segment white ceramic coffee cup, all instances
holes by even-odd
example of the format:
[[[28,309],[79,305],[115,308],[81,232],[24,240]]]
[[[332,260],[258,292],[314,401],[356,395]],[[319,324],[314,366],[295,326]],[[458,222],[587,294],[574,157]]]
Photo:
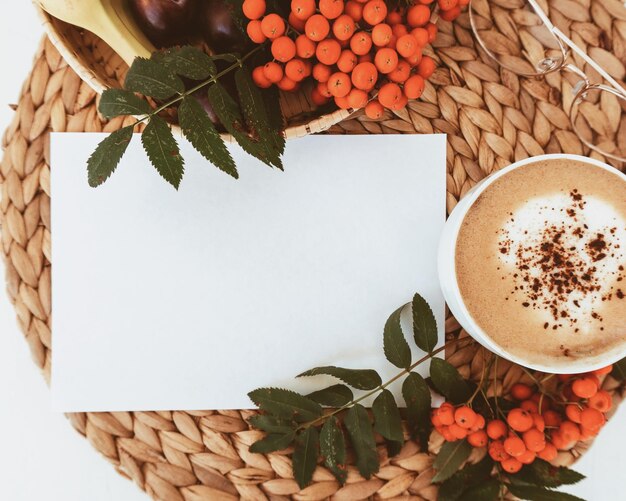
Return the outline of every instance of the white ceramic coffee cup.
[[[551,154],[526,158],[494,173],[477,183],[459,202],[453,210],[444,227],[440,241],[438,253],[438,272],[440,284],[444,297],[452,313],[464,329],[477,341],[494,353],[518,364],[527,367],[549,373],[581,373],[601,368],[626,357],[626,338],[624,342],[624,346],[607,354],[600,354],[594,357],[569,360],[566,365],[555,367],[548,366],[511,354],[499,345],[481,329],[472,317],[463,301],[456,277],[455,255],[458,234],[466,214],[480,195],[493,183],[498,179],[505,176],[512,171],[533,163],[558,159],[578,161],[616,173],[626,182],[626,176],[612,167],[597,160],[577,155],[565,154]]]

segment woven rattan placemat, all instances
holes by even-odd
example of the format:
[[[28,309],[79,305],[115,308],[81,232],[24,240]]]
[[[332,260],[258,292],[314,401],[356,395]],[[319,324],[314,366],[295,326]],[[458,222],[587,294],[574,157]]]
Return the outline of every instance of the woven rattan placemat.
[[[177,501],[245,499],[352,500],[371,498],[436,499],[437,487],[432,485],[432,453],[440,447],[442,438],[433,433],[428,451],[409,441],[397,457],[387,459],[384,445],[379,448],[382,467],[369,481],[350,466],[347,484],[341,488],[328,470],[318,466],[311,485],[300,492],[292,475],[289,451],[265,455],[249,453],[248,446],[261,436],[245,422],[252,411],[75,413],[67,416],[74,427],[121,472],[158,500]],[[467,190],[492,171],[527,156],[555,152],[589,154],[570,127],[566,112],[569,105],[566,91],[572,83],[556,73],[543,80],[522,79],[498,67],[476,48],[465,15],[454,24],[441,23],[436,49],[440,65],[420,101],[410,103],[407,109],[374,123],[360,114],[330,129],[334,133],[448,133],[447,210],[451,210]],[[95,93],[68,67],[52,44],[45,38],[36,56],[33,71],[25,83],[13,120],[3,137],[4,156],[0,167],[2,248],[5,257],[8,292],[35,363],[49,379],[51,352],[51,280],[49,132],[114,130],[120,127],[120,119],[104,124],[97,115]],[[550,17],[556,25],[602,64],[614,77],[624,80],[626,57],[626,9],[616,0],[557,0],[550,2]],[[466,376],[477,376],[489,354],[477,345],[447,353],[447,359]],[[521,368],[503,361],[498,364],[498,386],[503,391],[526,377]],[[560,454],[558,461],[566,465],[574,461],[590,444],[582,443],[569,452]],[[446,337],[466,335],[451,316],[446,319]],[[603,386],[613,393],[615,404],[622,399],[622,388],[608,377]],[[498,5],[513,5],[507,0],[495,0]]]

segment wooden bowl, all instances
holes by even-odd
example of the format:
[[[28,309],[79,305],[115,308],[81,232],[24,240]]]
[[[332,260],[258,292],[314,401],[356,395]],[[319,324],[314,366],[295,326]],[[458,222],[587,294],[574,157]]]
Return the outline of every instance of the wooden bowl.
[[[99,94],[112,87],[120,87],[128,69],[126,63],[101,39],[87,30],[64,22],[48,14],[39,7],[35,6],[48,37],[74,71],[92,88]],[[333,125],[347,118],[354,110],[338,110],[320,116],[307,93],[303,92],[291,93],[282,93],[281,94],[281,108],[287,121],[284,134],[287,139],[301,137],[314,133],[325,131]]]

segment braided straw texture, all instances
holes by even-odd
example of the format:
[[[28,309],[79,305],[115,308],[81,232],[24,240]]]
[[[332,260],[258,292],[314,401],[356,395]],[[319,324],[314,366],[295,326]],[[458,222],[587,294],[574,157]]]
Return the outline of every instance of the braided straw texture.
[[[340,487],[328,470],[318,466],[310,486],[300,491],[292,475],[290,450],[266,455],[249,453],[248,446],[262,436],[245,422],[254,411],[70,413],[67,419],[116,469],[157,500],[186,501],[245,499],[346,500],[369,499],[437,499],[437,487],[431,484],[433,454],[441,445],[442,438],[434,432],[427,451],[409,440],[397,457],[387,458],[383,443],[379,448],[381,470],[369,480],[363,479],[351,465],[346,486]],[[447,133],[447,206],[449,211],[478,180],[513,161],[532,155],[553,152],[589,154],[570,128],[564,89],[572,84],[556,73],[545,80],[524,80],[498,68],[476,48],[465,15],[453,25],[444,22],[434,50],[440,67],[427,85],[422,100],[410,103],[407,109],[372,122],[360,113],[330,129],[336,133]],[[35,59],[32,72],[24,85],[14,118],[3,137],[4,154],[0,168],[1,197],[0,201],[1,243],[6,265],[7,289],[35,363],[49,380],[51,351],[51,263],[49,131],[112,131],[123,125],[123,118],[104,123],[96,112],[96,92],[72,71],[49,39],[44,39]],[[595,57],[611,74],[622,80],[626,71],[626,12],[617,0],[555,0],[550,3],[550,17],[570,37]],[[491,354],[476,344],[460,350],[451,349],[446,357],[466,377],[478,378]],[[500,360],[497,365],[497,390],[506,392],[511,385],[528,377],[519,366]],[[581,443],[571,451],[559,454],[558,463],[571,464],[590,444]],[[618,404],[622,397],[622,388],[610,376],[602,383]],[[466,335],[450,315],[445,326],[447,339]],[[475,450],[470,460],[477,460],[485,451]],[[498,4],[509,5],[508,0],[497,0]]]

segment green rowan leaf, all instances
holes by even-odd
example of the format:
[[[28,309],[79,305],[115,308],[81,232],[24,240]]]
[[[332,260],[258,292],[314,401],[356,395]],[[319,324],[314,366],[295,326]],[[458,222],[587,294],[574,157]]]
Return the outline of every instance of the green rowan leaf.
[[[429,353],[435,348],[438,339],[437,326],[434,315],[429,305],[419,294],[415,294],[412,303],[413,329],[415,342],[419,348],[428,353]]]
[[[452,403],[457,404],[464,402],[471,396],[471,389],[467,383],[453,366],[444,360],[437,358],[431,359],[430,372],[431,381],[439,393]]]
[[[248,395],[252,402],[261,409],[277,417],[291,419],[300,422],[304,422],[314,420],[322,415],[322,407],[317,403],[310,399],[292,391],[278,388],[260,388],[249,393]]]
[[[407,420],[410,433],[414,437],[418,437],[421,446],[424,447],[428,442],[432,427],[430,418],[431,402],[431,395],[429,387],[422,376],[417,373],[412,372],[407,375],[403,382],[402,389],[402,393],[407,409]]]
[[[178,115],[182,131],[185,136],[198,152],[218,168],[236,179],[239,177],[234,160],[217,130],[207,114],[199,103],[193,97],[185,97],[182,102],[178,110]]]
[[[185,89],[182,80],[167,68],[153,60],[137,57],[133,62],[127,73],[124,84],[125,89],[161,100],[169,98],[176,94],[182,94]]]
[[[289,432],[283,433],[275,433],[267,435],[266,437],[252,444],[249,450],[254,453],[261,453],[265,454],[285,449],[291,445],[295,438],[295,432],[291,429]]]
[[[309,394],[306,396],[321,405],[338,408],[349,403],[353,398],[353,392],[346,386],[341,384],[337,384]]]
[[[107,89],[102,94],[98,108],[101,114],[106,118],[111,118],[126,115],[145,115],[151,113],[151,108],[147,102],[130,91],[122,89]]]
[[[209,56],[201,49],[191,46],[169,48],[153,53],[150,59],[159,63],[165,67],[171,72],[188,78],[194,80],[205,80],[216,75],[217,71],[215,64],[210,56]]]
[[[498,480],[494,478],[473,486],[463,493],[462,499],[469,501],[498,501],[502,487],[502,485]]]
[[[399,409],[393,396],[389,390],[383,389],[373,403],[372,408],[374,419],[374,430],[385,438],[393,442],[401,442],[404,440],[402,428],[402,422]]]
[[[614,363],[612,369],[611,376],[618,381],[622,382],[626,381],[626,358],[624,358]]]
[[[112,133],[100,142],[88,160],[87,164],[88,170],[88,182],[91,187],[98,186],[108,179],[115,170],[121,158],[125,152],[132,138],[133,130],[133,126],[127,126]]]
[[[585,478],[585,475],[563,466],[555,466],[543,460],[537,459],[532,464],[524,466],[520,471],[511,477],[526,483],[544,487],[557,487],[561,485],[568,485],[577,483]]]
[[[367,412],[365,408],[359,404],[356,404],[348,410],[344,419],[344,423],[356,455],[356,466],[362,476],[368,479],[379,470],[380,466],[372,426]]]
[[[154,115],[142,133],[142,144],[151,162],[161,176],[175,188],[178,189],[184,172],[184,161],[182,157],[177,143],[168,124],[161,118]]]
[[[257,414],[250,417],[248,421],[251,425],[260,430],[270,433],[280,433],[284,434],[293,429],[292,423],[290,421],[265,414]]]
[[[324,465],[330,470],[342,486],[345,482],[347,477],[346,456],[346,450],[345,439],[336,417],[331,416],[324,424],[321,430],[320,437],[320,446],[321,454],[324,459]]]
[[[401,325],[401,316],[406,304],[392,313],[385,324],[383,335],[383,343],[384,353],[388,361],[399,368],[408,368],[411,364],[411,350],[404,336]]]
[[[438,501],[457,501],[469,498],[463,494],[472,486],[481,485],[486,481],[490,479],[494,463],[488,453],[482,460],[475,464],[468,464],[462,469],[458,471],[442,483],[439,489],[438,496]]]
[[[578,497],[570,494],[552,490],[537,486],[508,484],[508,489],[512,494],[521,499],[531,501],[585,501]]]
[[[312,426],[305,429],[306,430],[296,437],[295,446],[292,458],[294,476],[300,488],[306,487],[311,481],[313,473],[317,464],[319,445],[319,434],[317,428]]]
[[[356,389],[365,390],[370,390],[382,385],[382,380],[380,376],[376,371],[369,369],[350,369],[331,366],[325,366],[312,369],[299,374],[297,377],[303,377],[319,375],[329,375],[337,378]]]
[[[461,465],[469,456],[472,450],[472,446],[465,440],[456,440],[458,441],[444,443],[433,464],[433,468],[437,471],[436,475],[432,479],[433,482],[441,482],[446,480],[456,473]]]

